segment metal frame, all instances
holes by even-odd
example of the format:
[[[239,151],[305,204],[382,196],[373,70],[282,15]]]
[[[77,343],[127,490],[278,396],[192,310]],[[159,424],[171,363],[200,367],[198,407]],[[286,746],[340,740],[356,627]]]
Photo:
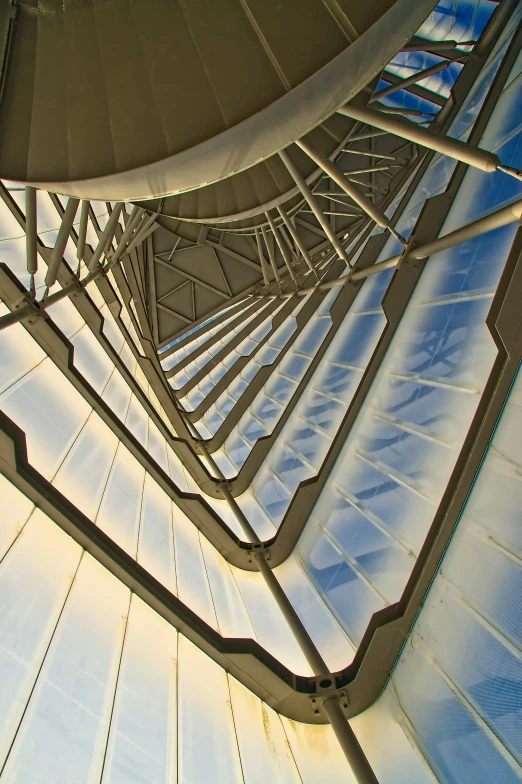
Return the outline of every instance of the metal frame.
[[[376,779],[347,728],[346,719],[366,709],[382,692],[438,568],[485,455],[522,359],[522,314],[519,307],[519,293],[522,282],[522,227],[518,230],[485,323],[499,350],[474,418],[431,527],[400,601],[374,614],[352,663],[339,673],[328,673],[312,642],[311,649],[296,613],[271,572],[281,554],[279,536],[269,543],[241,542],[235,537],[235,550],[241,551],[254,569],[253,563],[264,576],[313,668],[315,678],[296,677],[253,641],[222,638],[142,569],[28,464],[24,433],[1,414],[0,457],[5,475],[132,590],[256,694],[286,716],[313,723],[323,723],[324,717],[315,705],[319,704],[335,731],[359,781],[372,782]],[[379,366],[423,266],[408,255],[408,246],[399,269],[395,272],[382,304],[388,323],[325,463],[306,504],[313,505]],[[115,433],[122,433],[135,454],[150,467],[153,462],[145,458],[112,414],[72,366],[72,347],[48,319],[32,315],[23,323],[88,400],[92,399]],[[414,241],[426,242],[439,229],[466,170],[458,164],[446,192],[426,203],[415,230]],[[518,48],[522,34],[519,28],[502,63],[470,136],[471,142],[480,135]],[[102,318],[85,291],[78,291],[75,304],[112,359],[114,352],[101,333]],[[55,271],[66,286],[76,280],[61,259],[61,252],[52,254],[40,245],[37,250],[50,262],[50,282]],[[0,274],[8,303],[15,308],[25,290],[5,269]],[[483,63],[502,27],[498,21],[494,32],[486,28],[485,45],[479,49]],[[401,201],[403,205],[428,164],[428,155]],[[375,248],[384,240],[382,236],[373,240],[362,267],[375,256]],[[119,309],[119,300],[101,277],[99,285]],[[221,552],[212,523],[204,533]],[[158,356],[146,358],[146,369],[158,371]],[[509,0],[502,4],[502,22],[506,21],[513,3]],[[126,293],[134,299],[140,286],[136,277]],[[291,530],[286,520],[285,537],[296,539],[297,522]],[[458,101],[444,113],[444,124],[448,123],[458,105]],[[167,484],[156,466],[156,473],[165,489]],[[234,539],[225,531],[222,543]],[[297,503],[304,518],[302,496]],[[226,553],[232,563],[236,553]],[[351,284],[341,293],[354,291]],[[198,499],[199,508],[207,505]],[[268,546],[270,565],[266,560]]]

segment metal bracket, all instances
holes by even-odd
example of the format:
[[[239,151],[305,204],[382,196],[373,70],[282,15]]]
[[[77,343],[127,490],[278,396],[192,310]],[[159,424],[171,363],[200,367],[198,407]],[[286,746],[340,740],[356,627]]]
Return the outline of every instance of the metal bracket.
[[[345,690],[337,690],[335,683],[335,678],[332,678],[333,684],[331,687],[321,688],[319,682],[328,679],[325,675],[316,679],[317,693],[312,697],[310,697],[310,702],[314,715],[321,715],[322,703],[327,697],[336,696],[341,707],[346,716],[347,719],[352,718],[349,712],[349,702],[347,694]]]

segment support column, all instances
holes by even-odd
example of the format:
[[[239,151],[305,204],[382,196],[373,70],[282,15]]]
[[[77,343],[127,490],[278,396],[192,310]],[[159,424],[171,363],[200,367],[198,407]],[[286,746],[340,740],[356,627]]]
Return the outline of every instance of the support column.
[[[302,651],[315,676],[329,682],[328,685],[336,683],[333,676],[298,614],[283,589],[267,561],[267,552],[264,548],[253,551],[252,557],[257,567]],[[323,700],[322,706],[358,784],[379,784],[377,779],[355,735],[342,711],[339,701],[340,695],[333,693]],[[243,512],[231,494],[225,481],[219,487],[247,538],[255,545],[261,546],[261,541]],[[222,473],[202,444],[202,450],[217,474],[224,478]]]
[[[296,143],[307,155],[319,165],[328,176],[338,184],[356,204],[380,226],[389,230],[394,236],[398,236],[395,231],[391,223],[384,213],[375,205],[366,198],[345,176],[327,157],[313,150],[308,143],[303,140],[298,140]]]
[[[294,227],[285,212],[283,207],[278,207],[278,210],[289,232],[300,251],[309,269],[316,274],[311,259],[307,250]]]
[[[325,233],[335,249],[339,257],[349,266],[346,253],[339,239],[333,231],[329,223],[326,219],[305,179],[302,176],[286,150],[280,150],[279,155],[300,190]]]
[[[291,264],[291,259],[288,257],[286,248],[280,237],[274,222],[269,212],[267,212],[266,216],[273,234],[285,263],[287,269],[292,280],[297,288],[297,282],[295,273],[293,268]]]
[[[438,134],[433,131],[400,117],[381,112],[371,108],[352,104],[348,104],[338,110],[338,113],[387,132],[432,150],[439,152],[471,166],[487,172],[495,172],[501,164],[498,156],[493,153],[468,144],[447,136]]]

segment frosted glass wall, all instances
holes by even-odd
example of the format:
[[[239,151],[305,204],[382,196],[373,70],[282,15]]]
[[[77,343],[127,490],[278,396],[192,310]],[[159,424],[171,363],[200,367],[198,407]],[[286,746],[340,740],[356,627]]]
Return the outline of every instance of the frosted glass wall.
[[[485,320],[516,230],[515,223],[443,252],[429,259],[390,348],[298,544],[298,552],[310,576],[355,645],[359,642],[373,612],[399,599],[434,516],[478,404],[497,352]],[[522,182],[501,173],[489,174],[470,169],[464,179],[440,234],[444,234],[521,196]],[[522,138],[520,116],[521,88],[519,57],[479,144],[496,152],[504,163],[517,167],[522,165]],[[416,212],[407,211],[401,223]]]
[[[377,721],[383,730],[382,764],[401,781],[403,762],[396,756],[386,754],[392,742],[393,722],[403,729],[414,748],[428,760],[438,780],[447,784],[489,784],[493,782],[514,784],[522,779],[522,482],[522,453],[520,436],[522,425],[522,376],[520,372],[445,557],[383,699],[353,723],[356,731],[367,752],[372,748]]]
[[[0,537],[12,541],[0,564],[0,781],[12,784],[49,784],[61,781],[71,784],[172,784],[179,781],[194,784],[253,784],[271,781],[283,784],[318,784],[326,779],[333,784],[354,784],[355,780],[329,726],[309,727],[282,719],[144,604],[46,517],[11,487],[9,504],[0,517]],[[25,525],[16,538],[11,530],[15,519]]]

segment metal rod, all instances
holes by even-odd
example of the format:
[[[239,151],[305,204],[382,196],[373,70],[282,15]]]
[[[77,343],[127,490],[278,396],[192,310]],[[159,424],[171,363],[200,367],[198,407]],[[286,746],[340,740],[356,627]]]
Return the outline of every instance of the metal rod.
[[[103,231],[100,237],[95,251],[88,263],[88,269],[93,272],[100,260],[102,255],[110,245],[113,239],[123,205],[123,203],[119,202],[114,207]]]
[[[291,264],[291,260],[287,257],[287,249],[284,245],[280,238],[279,234],[272,218],[269,212],[265,213],[273,235],[276,241],[284,261],[286,267],[293,282],[297,285],[295,273]]]
[[[260,233],[259,229],[255,229],[255,235],[258,253],[261,265],[262,272],[264,284],[267,288],[269,285],[268,266],[265,258],[263,252],[261,245]]]
[[[77,246],[77,257],[79,261],[83,261],[85,257],[85,253],[86,237],[88,224],[90,201],[88,200],[82,200],[81,207]]]
[[[308,203],[312,212],[321,226],[341,260],[348,266],[350,266],[344,248],[329,223],[326,219],[305,179],[304,179],[286,150],[280,150],[279,155],[287,169],[297,185],[302,194]]]
[[[398,84],[393,84],[375,93],[369,102],[370,104],[398,91],[416,83],[435,74],[445,70],[452,64],[453,60],[445,60],[440,63],[438,63],[411,76],[401,80]],[[386,74],[385,72],[382,79],[386,80]]]
[[[125,254],[129,254],[134,248],[145,240],[151,234],[159,228],[159,224],[155,223],[157,215],[155,213],[146,221],[142,227],[138,229],[135,236],[125,250]]]
[[[284,591],[266,560],[265,553],[253,551],[253,558],[270,591],[287,622],[312,670],[316,676],[326,676],[330,674],[328,666],[327,666],[293,606]]]
[[[332,695],[325,698],[322,703],[322,707],[330,723],[353,772],[358,784],[379,784],[378,780],[373,771],[349,723],[344,715],[337,696]]]
[[[28,273],[32,276],[36,274],[38,267],[37,236],[37,197],[36,188],[31,186],[25,186],[25,193],[26,229],[26,261]]]
[[[313,160],[365,211],[379,226],[393,230],[389,220],[381,210],[367,199],[358,189],[354,187],[329,159],[325,156],[313,150],[308,143],[298,139],[297,143],[307,154]]]
[[[59,231],[52,253],[45,279],[45,284],[48,290],[55,284],[57,278],[58,272],[69,237],[70,233],[79,203],[79,199],[70,197],[69,199],[62,218],[62,222]]]
[[[433,131],[398,117],[390,117],[374,109],[348,104],[337,111],[343,115],[387,131],[395,135],[458,160],[469,165],[487,172],[495,172],[501,162],[495,154],[472,146],[459,140],[437,134]]]
[[[358,150],[350,148],[344,148],[342,152],[370,157],[383,160],[389,160],[394,161],[400,164],[406,163],[406,159],[390,154],[379,153],[374,150],[370,151],[366,151]]]
[[[479,40],[474,50],[474,55],[481,57],[483,52],[486,52],[500,28],[504,26],[508,19],[519,4],[520,0],[502,0],[497,7]]]
[[[266,246],[270,261],[277,284],[280,286],[280,277],[272,245],[269,243],[266,228],[265,226],[262,226],[262,232],[265,245]]]
[[[447,250],[456,245],[502,227],[522,218],[522,199],[505,207],[422,246],[412,248],[408,253],[409,259],[421,260],[440,252]],[[325,282],[313,287],[302,289],[298,292],[299,296],[303,296],[316,290],[326,290],[344,285],[349,282],[359,281],[396,266],[401,258],[400,254],[356,272],[344,277]]]
[[[278,210],[284,222],[286,227],[300,251],[307,265],[312,272],[315,272],[311,259],[307,250],[294,227],[285,212],[283,207],[277,207]]]
[[[441,51],[454,50],[459,45],[471,45],[475,43],[474,41],[462,42],[457,43],[455,40],[439,41],[431,41],[427,39],[418,40],[418,43],[408,44],[402,47],[400,51],[406,52],[411,51],[430,51],[434,52]]]
[[[130,215],[129,220],[115,251],[111,258],[111,265],[116,263],[123,253],[127,244],[145,212],[145,210],[139,206],[135,205]]]
[[[441,252],[461,243],[509,224],[522,217],[522,199],[488,215],[420,247],[413,249],[410,254],[413,259],[424,259],[433,254]]]
[[[423,111],[418,109],[410,109],[402,107],[391,107],[380,104],[379,111],[386,114],[399,115],[418,117],[425,116],[430,116],[434,117],[436,113]]]
[[[324,213],[326,215],[340,216],[355,217],[360,217],[360,213],[352,212],[343,212],[339,211],[325,210]],[[308,210],[304,209],[306,210],[301,210],[301,212],[313,214],[313,210]]]
[[[369,167],[352,170],[341,172],[345,175],[351,175],[371,173],[382,171],[388,171],[393,168],[400,166],[402,164],[397,163],[393,164],[389,164],[377,165]]]
[[[350,143],[355,141],[368,139],[381,136],[387,135],[386,131],[377,130],[371,131],[369,131],[360,133],[350,137],[349,140]]]

